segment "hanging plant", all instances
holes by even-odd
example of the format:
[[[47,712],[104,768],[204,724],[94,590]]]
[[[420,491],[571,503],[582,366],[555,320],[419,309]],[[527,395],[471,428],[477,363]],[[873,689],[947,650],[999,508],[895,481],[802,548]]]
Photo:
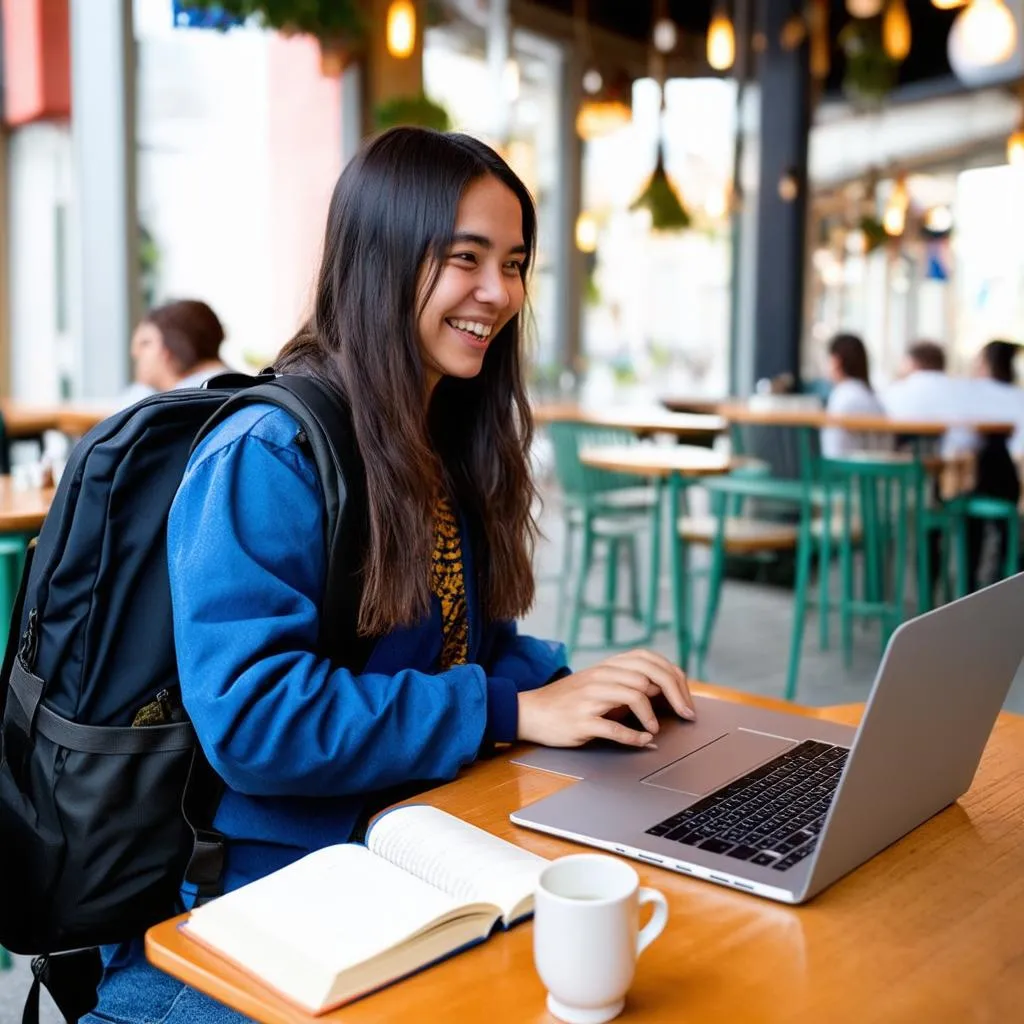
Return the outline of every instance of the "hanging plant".
[[[882,103],[897,83],[898,62],[889,56],[884,47],[880,19],[850,21],[839,34],[838,39],[845,56],[845,71],[843,81],[843,90],[852,103],[864,107],[876,107]]]
[[[683,205],[665,169],[663,146],[659,140],[655,168],[647,185],[641,194],[630,206],[631,211],[645,209],[650,210],[652,229],[662,231],[683,230],[691,226],[692,218]]]
[[[276,30],[286,35],[307,34],[317,38],[321,48],[321,64],[324,75],[338,75],[361,50],[366,34],[365,17],[360,0],[182,0],[182,7],[219,13],[241,21],[254,16],[262,27]]]
[[[401,125],[410,125],[429,128],[443,132],[450,130],[451,120],[447,110],[424,94],[413,96],[399,96],[381,102],[374,110],[374,124],[378,131]]]

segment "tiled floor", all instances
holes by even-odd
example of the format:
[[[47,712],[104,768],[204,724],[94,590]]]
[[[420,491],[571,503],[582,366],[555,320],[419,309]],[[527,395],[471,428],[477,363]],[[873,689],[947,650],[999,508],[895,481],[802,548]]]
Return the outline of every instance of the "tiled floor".
[[[783,693],[792,621],[792,594],[787,589],[730,581],[724,589],[713,647],[708,657],[706,680],[748,691],[779,696]],[[825,705],[863,701],[868,696],[880,655],[877,626],[856,629],[853,665],[846,670],[838,650],[819,651],[817,639],[817,615],[811,612],[806,627],[798,699],[806,704]],[[546,537],[537,550],[539,578],[551,580],[557,575],[561,527],[557,495],[547,494],[541,524]],[[30,978],[27,959],[16,957],[14,971],[0,973],[0,1024],[17,1024]],[[522,630],[543,636],[551,636],[556,610],[556,585],[545,581],[539,586],[536,606],[522,624]],[[1024,673],[1019,671],[1005,707],[1024,714]],[[675,652],[668,632],[660,634],[652,646],[671,658]],[[47,1004],[42,1017],[44,1024],[61,1024],[56,1011]],[[575,659],[578,666],[601,660],[601,653],[587,652]],[[662,615],[668,615],[668,591],[662,588]],[[699,583],[696,589],[696,608],[702,608],[702,589]],[[596,637],[592,621],[583,640]]]

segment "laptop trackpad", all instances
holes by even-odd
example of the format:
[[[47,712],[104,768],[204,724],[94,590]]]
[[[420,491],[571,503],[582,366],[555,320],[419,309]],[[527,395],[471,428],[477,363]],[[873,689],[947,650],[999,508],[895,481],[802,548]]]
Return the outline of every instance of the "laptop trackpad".
[[[739,729],[726,734],[641,780],[645,784],[699,796],[709,793],[795,745],[795,740],[743,729]]]

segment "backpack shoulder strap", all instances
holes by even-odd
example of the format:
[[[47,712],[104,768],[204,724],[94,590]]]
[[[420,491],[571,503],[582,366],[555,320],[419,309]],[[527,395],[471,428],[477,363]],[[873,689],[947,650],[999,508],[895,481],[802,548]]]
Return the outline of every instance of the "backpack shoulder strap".
[[[304,375],[282,375],[239,391],[221,406],[198,432],[193,450],[212,429],[244,405],[261,402],[283,407],[298,423],[301,431],[295,440],[307,450],[316,465],[325,504],[325,538],[328,562],[319,638],[323,652],[357,672],[368,658],[372,640],[359,636],[356,628],[362,592],[362,563],[369,532],[365,468],[357,445],[348,402],[338,389],[324,380]]]

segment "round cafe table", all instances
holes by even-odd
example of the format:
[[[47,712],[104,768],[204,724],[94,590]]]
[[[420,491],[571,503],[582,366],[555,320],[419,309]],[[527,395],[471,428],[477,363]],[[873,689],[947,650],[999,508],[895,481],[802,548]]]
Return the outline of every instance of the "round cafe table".
[[[631,445],[583,446],[580,451],[580,461],[589,467],[623,473],[630,473],[654,481],[657,492],[657,505],[652,530],[647,612],[644,632],[637,642],[648,643],[658,628],[675,628],[679,636],[684,639],[684,649],[690,650],[689,615],[685,606],[685,586],[673,594],[673,620],[663,624],[656,621],[661,569],[661,514],[665,486],[672,481],[670,508],[672,528],[676,529],[680,494],[703,477],[726,474],[740,465],[757,460],[740,459],[704,448],[690,445],[660,445],[639,443]],[[675,582],[677,574],[671,575]]]

